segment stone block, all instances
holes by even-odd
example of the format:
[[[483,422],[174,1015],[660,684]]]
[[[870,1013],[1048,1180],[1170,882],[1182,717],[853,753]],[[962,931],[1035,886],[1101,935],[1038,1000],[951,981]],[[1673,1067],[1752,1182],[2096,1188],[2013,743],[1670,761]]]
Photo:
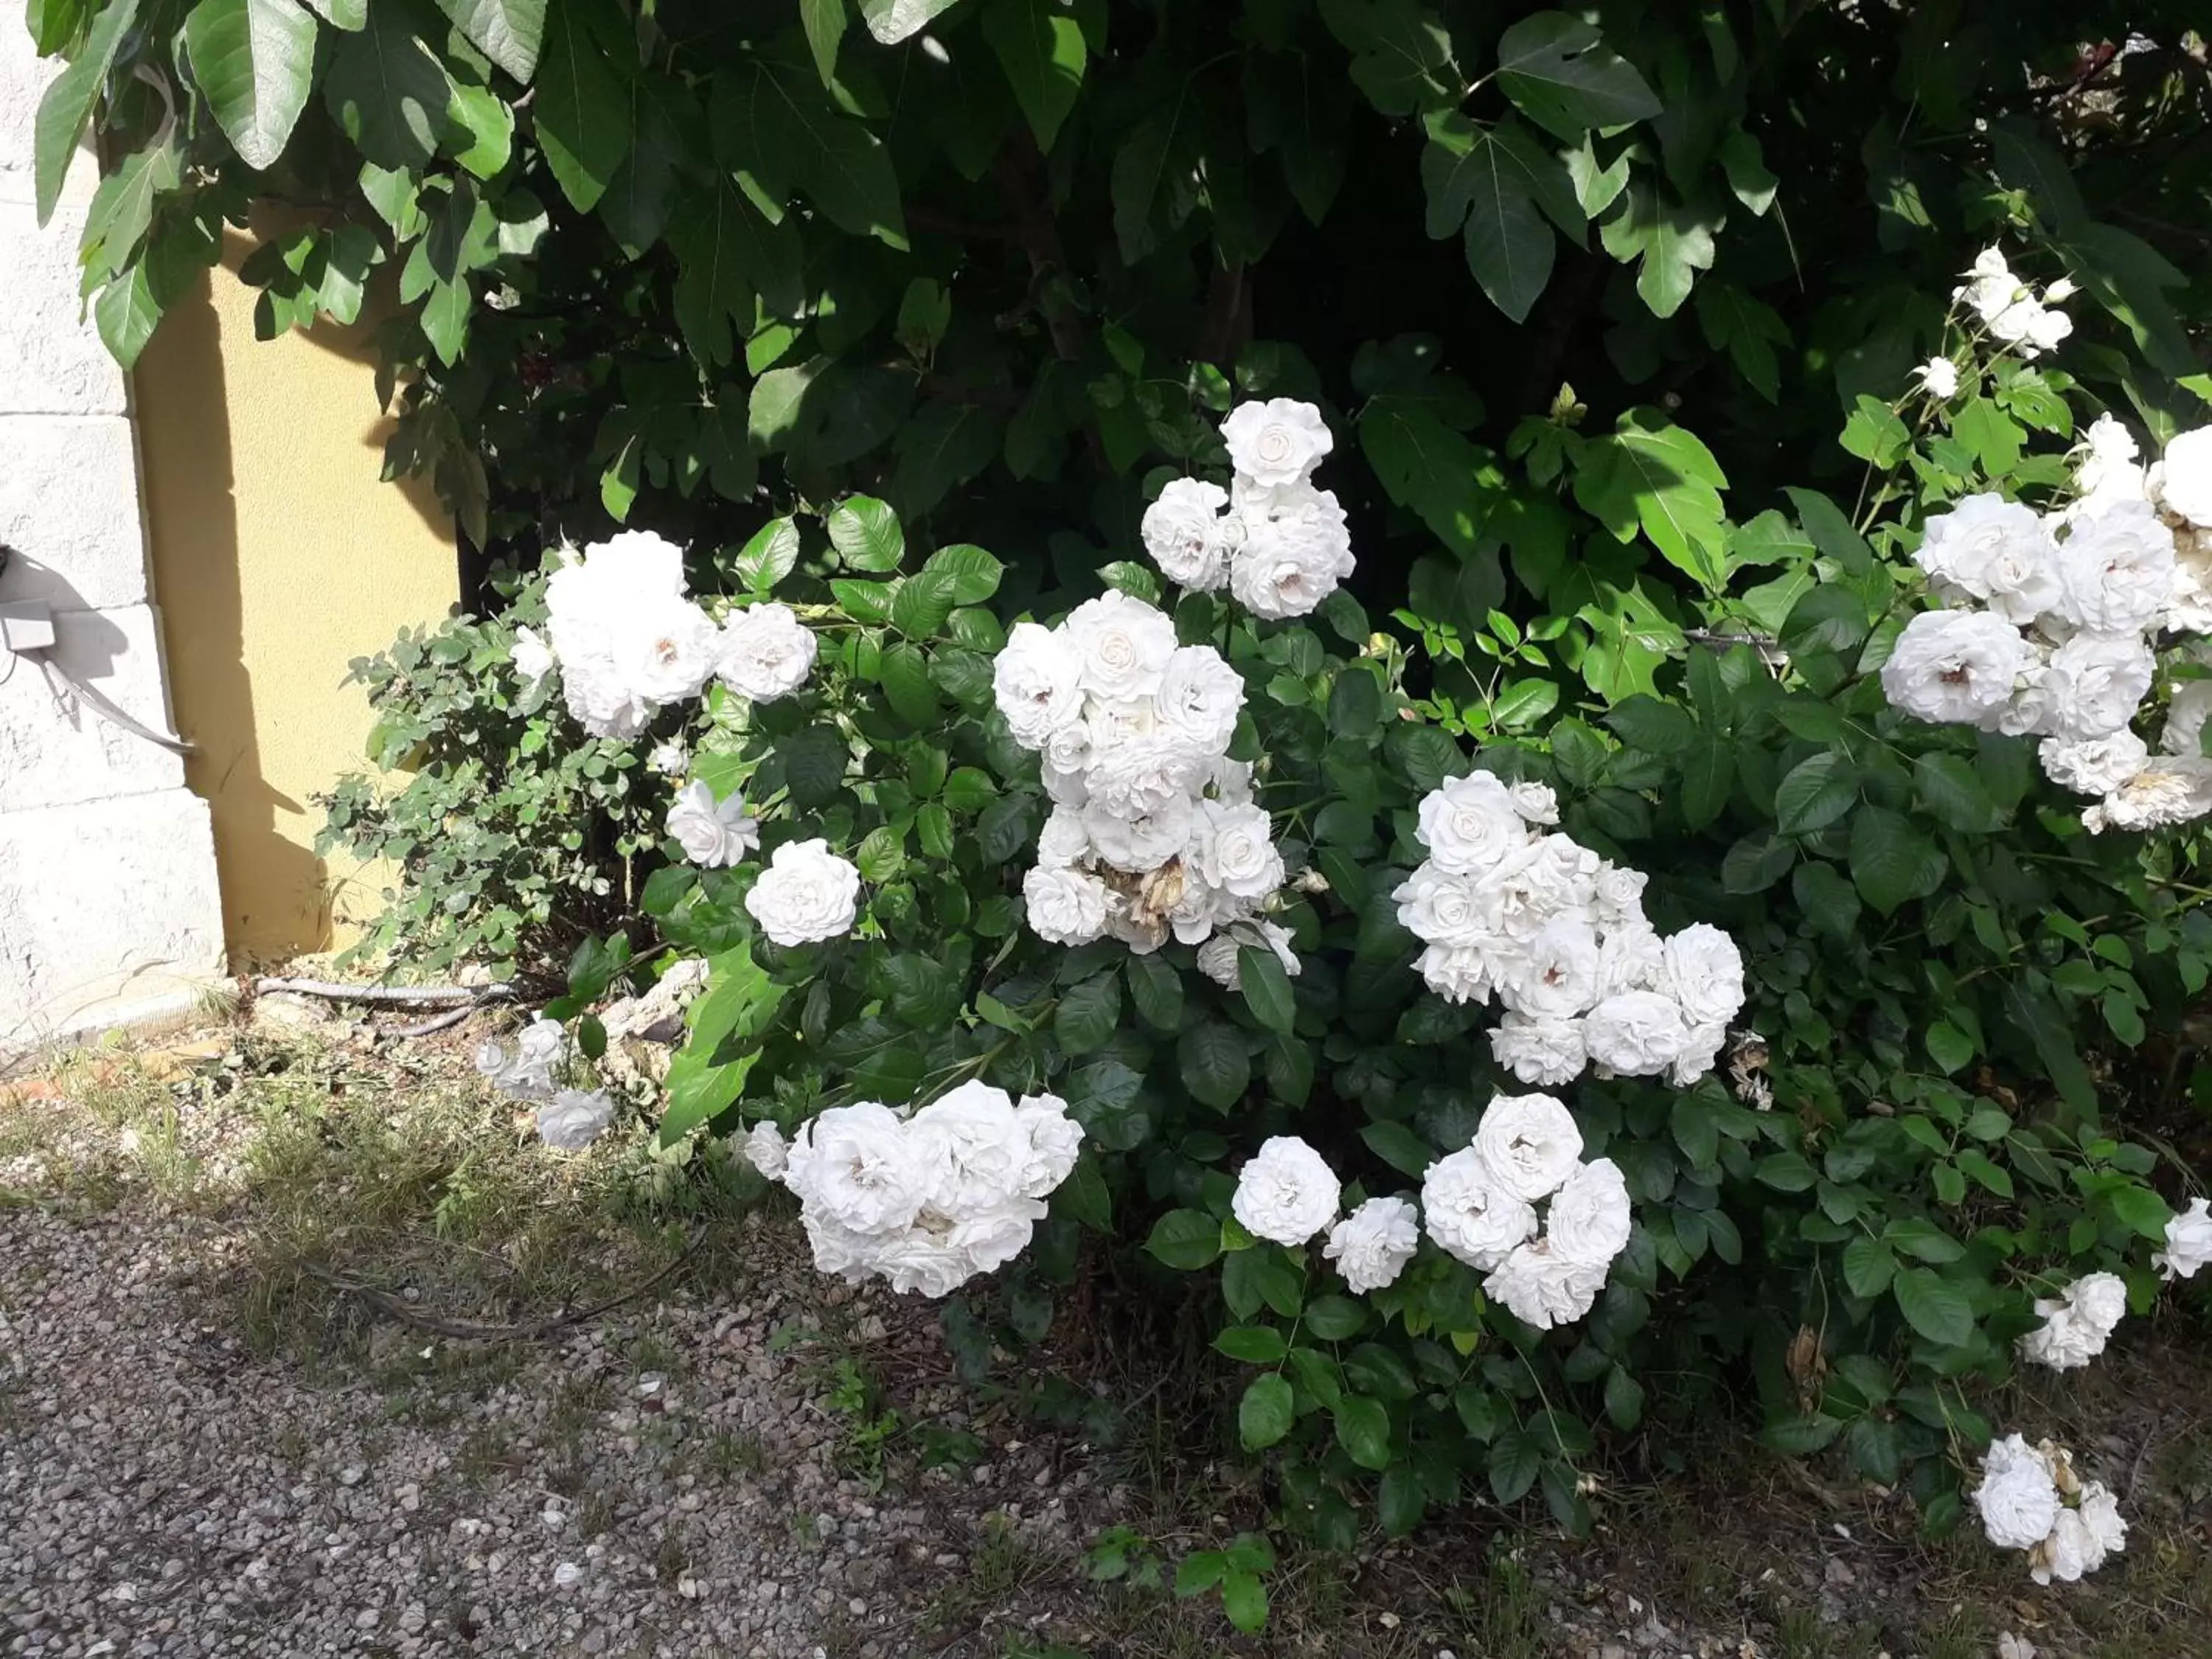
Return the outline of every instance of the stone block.
[[[0,815],[0,1052],[179,1012],[224,971],[222,915],[207,805],[180,787],[148,795]]]
[[[122,416],[67,417],[0,415],[0,542],[17,555],[0,572],[0,601],[40,599],[61,609],[106,609],[143,604],[147,598],[147,574],[135,445],[131,423]]]
[[[4,813],[180,787],[183,781],[182,760],[176,754],[111,721],[35,657],[0,659],[0,809]],[[156,612],[148,605],[106,611],[58,611],[54,619],[58,640],[53,659],[131,717],[157,731],[167,730],[168,719]]]
[[[0,204],[0,270],[8,274],[8,298],[0,307],[0,413],[124,414],[127,407],[124,377],[101,342],[88,315],[81,318],[76,248],[79,223],[69,212],[58,213],[49,226],[40,228],[29,206]]]

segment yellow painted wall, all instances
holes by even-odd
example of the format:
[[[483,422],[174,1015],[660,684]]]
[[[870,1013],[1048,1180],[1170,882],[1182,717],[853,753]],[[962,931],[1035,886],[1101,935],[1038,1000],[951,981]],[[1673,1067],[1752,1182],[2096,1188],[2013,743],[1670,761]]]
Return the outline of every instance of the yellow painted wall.
[[[185,768],[188,785],[211,804],[228,944],[235,965],[268,963],[345,943],[350,919],[373,915],[380,878],[335,855],[329,868],[313,849],[322,816],[312,799],[345,771],[362,769],[371,714],[362,688],[343,683],[350,659],[386,647],[402,627],[444,617],[458,599],[454,532],[428,489],[380,481],[381,451],[391,424],[378,410],[367,329],[319,329],[262,342],[253,337],[254,293],[234,274],[251,245],[234,234],[222,268],[162,320],[134,374],[155,601],[161,608],[177,730],[198,747]]]

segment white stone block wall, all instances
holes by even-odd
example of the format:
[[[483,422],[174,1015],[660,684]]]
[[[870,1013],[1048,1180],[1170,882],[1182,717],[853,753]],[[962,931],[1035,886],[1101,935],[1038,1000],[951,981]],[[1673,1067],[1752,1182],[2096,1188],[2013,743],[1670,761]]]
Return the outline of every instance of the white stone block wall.
[[[185,788],[178,756],[109,720],[46,662],[0,653],[0,1056],[30,1045],[184,1012],[223,970],[222,923],[208,808]],[[171,730],[158,613],[149,590],[136,447],[125,380],[80,310],[75,251],[82,213],[95,181],[89,156],[81,156],[53,221],[40,228],[32,203],[32,116],[52,67],[36,60],[18,8],[0,14],[0,542],[15,551],[0,574],[0,603],[38,599],[52,606],[58,641],[51,659],[146,727]]]

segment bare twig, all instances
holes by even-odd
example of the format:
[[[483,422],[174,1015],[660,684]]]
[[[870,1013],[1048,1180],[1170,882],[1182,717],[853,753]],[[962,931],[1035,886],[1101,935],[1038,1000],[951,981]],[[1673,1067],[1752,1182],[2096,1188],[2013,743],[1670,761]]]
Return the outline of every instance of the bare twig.
[[[504,982],[482,987],[404,987],[367,986],[269,976],[256,977],[252,988],[257,994],[279,993],[376,1005],[427,1006],[460,1003],[473,1005],[510,998],[517,994],[514,985]]]
[[[491,1341],[537,1341],[610,1311],[658,1287],[689,1261],[705,1235],[704,1228],[693,1230],[682,1250],[665,1266],[637,1285],[591,1305],[542,1320],[521,1324],[499,1325],[444,1318],[425,1311],[377,1287],[341,1275],[313,1263],[302,1263],[300,1270],[318,1281],[356,1297],[379,1311],[403,1323],[454,1340]]]

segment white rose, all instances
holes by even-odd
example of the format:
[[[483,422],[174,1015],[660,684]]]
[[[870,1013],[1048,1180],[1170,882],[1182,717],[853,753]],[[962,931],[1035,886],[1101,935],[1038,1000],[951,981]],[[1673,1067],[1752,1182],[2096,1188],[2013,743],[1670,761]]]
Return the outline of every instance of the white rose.
[[[2034,1308],[2046,1323],[2020,1339],[2019,1348],[2024,1359],[2062,1370],[2081,1367],[2102,1352],[2112,1331],[2126,1312],[2125,1283],[2110,1273],[2095,1273],[2074,1282],[2057,1298],[2038,1298]]]
[[[1600,1158],[1580,1165],[1565,1181],[1549,1206],[1545,1224],[1545,1236],[1555,1256],[1571,1264],[1607,1269],[1628,1245],[1633,1213],[1624,1176],[1610,1158]]]
[[[610,1126],[614,1110],[612,1099],[605,1092],[563,1089],[537,1109],[536,1127],[542,1141],[549,1146],[563,1151],[580,1151],[599,1137]]]
[[[1247,1231],[1257,1237],[1289,1246],[1301,1245],[1327,1226],[1336,1215],[1341,1184],[1325,1160],[1302,1139],[1278,1135],[1267,1139],[1242,1168],[1231,1201],[1232,1213]]]
[[[1655,928],[1640,922],[1607,927],[1601,944],[1600,1000],[1626,991],[1650,989],[1662,982],[1666,970],[1664,945]]]
[[[792,946],[841,937],[850,931],[856,918],[860,876],[855,866],[829,850],[826,842],[817,838],[783,845],[775,849],[768,866],[744,898],[746,908],[772,942]]]
[[[1588,1062],[1581,1020],[1577,1018],[1536,1019],[1517,1012],[1507,1012],[1488,1036],[1493,1059],[1523,1083],[1545,1087],[1562,1085],[1579,1076]]]
[[[673,777],[682,776],[690,767],[690,757],[680,742],[670,741],[657,745],[648,756],[648,767],[655,773],[664,776]]]
[[[756,702],[771,702],[786,696],[803,686],[816,659],[818,641],[787,605],[772,602],[750,606],[732,615],[724,625],[720,643],[720,678],[734,690]]]
[[[994,662],[994,702],[1017,742],[1028,750],[1041,750],[1056,731],[1082,720],[1081,663],[1066,639],[1033,622],[1016,623]]]
[[[969,1250],[953,1242],[954,1227],[948,1218],[936,1218],[930,1226],[917,1226],[873,1241],[869,1267],[898,1294],[917,1294],[930,1299],[940,1299],[951,1294],[976,1273],[977,1267]]]
[[[1471,1146],[1432,1163],[1425,1173],[1420,1206],[1427,1234],[1446,1253],[1479,1271],[1489,1271],[1537,1230],[1537,1219],[1533,1206],[1503,1188],[1479,1151]]]
[[[928,1194],[933,1171],[907,1133],[907,1124],[887,1107],[872,1102],[827,1109],[801,1127],[788,1146],[783,1182],[807,1207],[848,1231],[868,1235],[894,1234],[912,1225]]]
[[[1176,646],[1173,622],[1158,609],[1115,590],[1078,606],[1068,617],[1060,630],[1059,647],[1075,658],[1083,690],[1100,699],[1112,701],[1151,696],[1158,690],[1165,667]]]
[[[1495,986],[1491,975],[1492,956],[1476,946],[1430,944],[1413,964],[1430,988],[1448,1001],[1456,1004],[1488,1001]],[[1523,1081],[1538,1080],[1524,1077]]]
[[[2191,1278],[2212,1260],[2212,1204],[2201,1196],[2192,1200],[2187,1210],[2171,1218],[2165,1230],[2165,1249],[2151,1256],[2152,1265],[2168,1280]]]
[[[1472,876],[1446,872],[1425,861],[1394,890],[1398,922],[1425,942],[1462,948],[1480,944],[1494,928],[1494,912]]]
[[[1116,869],[1131,873],[1146,873],[1182,854],[1189,843],[1194,810],[1188,796],[1178,796],[1165,801],[1158,810],[1134,816],[1119,814],[1094,800],[1083,808],[1085,828],[1099,860]]]
[[[785,1138],[777,1124],[771,1121],[763,1121],[753,1126],[742,1144],[743,1155],[759,1174],[770,1180],[781,1180],[786,1168],[788,1150]]]
[[[1536,1329],[1549,1329],[1583,1317],[1591,1310],[1606,1279],[1606,1269],[1559,1258],[1547,1240],[1539,1238],[1517,1246],[1484,1279],[1484,1294]]]
[[[2042,519],[2030,508],[1988,492],[1963,498],[1952,510],[1931,517],[1915,560],[1948,599],[1966,598],[1986,602],[1991,612],[2014,624],[2029,624],[2041,612],[2056,609],[2063,599],[2059,554]]]
[[[1304,483],[1333,447],[1333,435],[1316,406],[1286,398],[1240,404],[1224,420],[1220,430],[1237,473],[1260,484],[1270,487]]]
[[[1188,805],[1196,794],[1206,771],[1206,757],[1174,736],[1162,733],[1126,740],[1103,751],[1096,751],[1085,775],[1087,793],[1085,805],[1124,817],[1154,813],[1178,801]]]
[[[1128,946],[1133,955],[1148,955],[1159,949],[1169,937],[1169,928],[1164,921],[1128,907],[1118,907],[1109,921],[1108,934]]]
[[[758,845],[757,821],[745,813],[744,801],[735,794],[719,801],[705,781],[693,781],[677,794],[665,819],[665,832],[680,843],[688,861],[708,868],[735,865]]]
[[[1323,1250],[1352,1291],[1362,1295],[1392,1285],[1418,1249],[1417,1211],[1413,1204],[1399,1197],[1370,1198],[1331,1229]]]
[[[1174,734],[1193,750],[1210,757],[1220,755],[1232,740],[1245,696],[1244,679],[1211,647],[1180,647],[1170,654],[1156,700],[1160,728]]]
[[[2083,441],[2074,450],[2075,501],[2066,509],[2069,519],[2087,513],[2100,512],[2116,503],[2147,500],[2146,469],[2138,460],[2138,445],[2133,434],[2109,413],[2100,415],[2084,434]]]
[[[801,1208],[800,1221],[810,1244],[816,1269],[823,1273],[838,1275],[850,1283],[859,1283],[874,1272],[884,1241],[841,1225],[815,1208]]]
[[[2152,476],[2152,489],[2165,510],[2199,528],[2212,528],[2212,425],[2179,435],[2168,443]]]
[[[1529,844],[1529,826],[1518,809],[1510,788],[1493,774],[1478,771],[1449,780],[1430,792],[1419,804],[1416,831],[1436,869],[1449,873],[1469,873],[1489,869]]]
[[[1559,821],[1556,793],[1549,786],[1530,781],[1522,781],[1509,785],[1509,793],[1515,809],[1525,821],[1533,825],[1554,825]]]
[[[2058,551],[2058,568],[2066,597],[2062,613],[2071,622],[2091,631],[2117,635],[2136,633],[2154,623],[2169,605],[2175,582],[2174,537],[2146,503],[2123,503],[2076,520]]]
[[[560,653],[562,688],[565,707],[586,731],[595,737],[624,739],[636,737],[644,730],[654,711],[654,704],[637,694],[617,671],[611,657],[596,643],[588,653],[572,650]]]
[[[1168,913],[1176,937],[1184,944],[1212,943],[1215,930],[1245,915],[1247,903],[1210,884],[1193,862],[1193,854],[1187,848],[1181,867],[1182,890]],[[1232,964],[1230,978],[1223,981],[1212,969],[1206,970],[1218,981],[1234,989],[1237,980]]]
[[[1887,699],[1900,710],[1929,722],[1977,724],[2007,703],[2030,653],[2017,629],[1994,615],[1981,611],[1938,611],[1918,613],[1907,623],[1880,673]]]
[[[2105,1555],[2124,1552],[2127,1524],[2120,1514],[2116,1496],[2100,1482],[2084,1482],[2077,1511],[2097,1558],[2096,1565],[2100,1565]]]
[[[1483,892],[1495,903],[1502,931],[1525,941],[1563,913],[1594,914],[1597,878],[1603,860],[1563,833],[1538,836],[1525,850],[1481,877]]]
[[[2024,1550],[2034,1549],[2047,1536],[2063,1508],[2049,1462],[2016,1433],[1992,1443],[1984,1458],[1984,1477],[1972,1495],[1990,1541],[1999,1547]]]
[[[2148,748],[2136,733],[2124,728],[2106,738],[2074,741],[2054,738],[2043,739],[2037,750],[2045,773],[2053,781],[2081,795],[2103,796],[2118,789],[2140,770],[2148,758]]]
[[[2145,830],[2189,821],[2212,813],[2212,760],[2197,757],[2154,757],[2098,805],[2083,812],[2083,824],[2094,834],[2108,828],[2126,830]]]
[[[1598,1003],[1585,1018],[1583,1035],[1591,1063],[1619,1076],[1650,1076],[1663,1072],[1679,1057],[1689,1036],[1680,1008],[1671,996],[1650,991],[1633,990],[1615,994]]]
[[[950,1217],[989,1208],[1015,1191],[1028,1158],[1028,1142],[1008,1092],[972,1079],[915,1111],[906,1124],[916,1153],[933,1170],[932,1187],[924,1202]]]
[[[1693,924],[1667,938],[1664,945],[1666,988],[1680,1007],[1685,1022],[1692,1025],[1732,1021],[1741,1008],[1746,998],[1743,963],[1737,945],[1725,932],[1706,924]]]
[[[643,701],[661,706],[695,696],[716,672],[720,654],[720,634],[708,617],[689,599],[634,596],[606,619],[608,650],[623,682]]]
[[[1345,514],[1334,495],[1301,484],[1239,499],[1237,514],[1243,526],[1243,543],[1231,560],[1230,586],[1234,598],[1259,618],[1279,620],[1309,614],[1352,572],[1355,565]]]
[[[948,1243],[965,1260],[969,1276],[1000,1268],[1016,1259],[1031,1241],[1035,1223],[1048,1215],[1048,1205],[1019,1197],[1006,1197],[992,1205],[963,1213],[954,1221]]]
[[[1201,799],[1195,809],[1191,844],[1194,863],[1206,884],[1240,898],[1260,899],[1275,891],[1285,880],[1285,865],[1272,839],[1272,819],[1264,809],[1255,805],[1226,805]]]
[[[1230,804],[1244,804],[1250,800],[1253,769],[1250,762],[1231,760],[1224,756],[1215,760],[1206,787],[1210,798]]]
[[[1948,357],[1936,357],[1929,360],[1912,372],[1924,392],[1941,401],[1947,401],[1956,396],[1960,386],[1960,374],[1956,363]]]
[[[2200,635],[2212,632],[2212,530],[2195,530],[2183,532],[2176,537],[2177,562],[2173,591],[2160,624],[2172,632]]]
[[[2049,1534],[2030,1553],[2031,1575],[2039,1584],[2078,1581],[2091,1566],[2088,1558],[2091,1547],[2084,1524],[2076,1510],[2061,1508]]]
[[[2202,733],[2208,717],[2212,717],[2212,679],[2178,682],[2172,689],[2166,722],[2160,738],[2160,749],[2168,754],[2197,757],[2202,754]]]
[[[1191,477],[1170,481],[1143,515],[1139,532],[1147,551],[1167,579],[1183,586],[1201,592],[1219,588],[1226,580],[1229,549],[1224,529],[1228,493],[1214,484]]]
[[[1530,1203],[1553,1194],[1576,1169],[1583,1143],[1572,1115],[1557,1098],[1541,1093],[1495,1097],[1484,1113],[1472,1146],[1491,1171],[1497,1184],[1504,1192]]]
[[[2129,726],[2154,678],[2155,662],[2152,652],[2138,635],[2112,635],[2085,632],[2075,635],[2052,653],[2048,676],[2056,735],[2076,738],[2104,737]]]
[[[1642,900],[1650,878],[1646,873],[1601,860],[1595,878],[1593,903],[1596,921],[1610,929],[1631,923],[1635,928],[1648,931]]]
[[[1015,1114],[1021,1137],[1019,1165],[1012,1190],[1020,1197],[1042,1200],[1068,1179],[1079,1160],[1084,1130],[1068,1114],[1067,1103],[1054,1095],[1023,1097]]]
[[[1064,868],[1081,863],[1091,851],[1087,831],[1084,829],[1079,808],[1055,803],[1039,834],[1036,858],[1039,866],[1048,868]]]
[[[1570,913],[1556,917],[1536,933],[1509,982],[1499,988],[1508,1007],[1539,1020],[1564,1020],[1583,1012],[1600,998],[1601,960],[1597,935],[1592,925],[1580,914]]]
[[[526,625],[518,628],[511,654],[512,664],[526,692],[555,671],[556,660],[551,647],[534,629]]]
[[[1071,867],[1039,865],[1026,872],[1022,884],[1025,916],[1030,930],[1049,943],[1077,947],[1103,937],[1115,907],[1115,895],[1097,876]]]
[[[1711,1072],[1728,1039],[1728,1027],[1724,1022],[1715,1021],[1686,1025],[1683,1045],[1668,1067],[1668,1079],[1676,1088],[1687,1088]]]

